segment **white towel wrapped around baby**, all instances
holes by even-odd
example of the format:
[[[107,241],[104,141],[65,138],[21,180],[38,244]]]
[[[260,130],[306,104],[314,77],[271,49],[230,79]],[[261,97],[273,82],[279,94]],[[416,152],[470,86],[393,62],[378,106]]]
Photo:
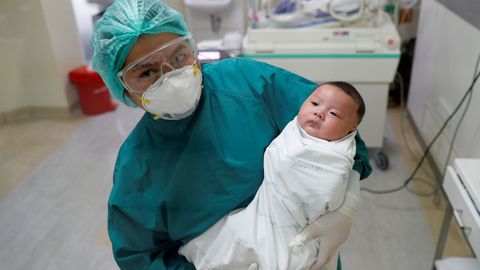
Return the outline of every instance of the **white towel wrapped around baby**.
[[[235,211],[227,215],[201,235],[195,238],[180,249],[179,253],[183,255],[199,269],[212,269],[245,270],[252,262],[257,262],[262,270],[309,269],[316,259],[318,244],[315,240],[303,246],[291,248],[288,243],[308,224],[322,215],[339,207],[343,202],[349,174],[353,164],[353,157],[355,153],[355,132],[337,141],[329,142],[309,136],[299,126],[295,118],[270,145],[265,152],[264,161],[264,180],[252,202],[244,209]]]

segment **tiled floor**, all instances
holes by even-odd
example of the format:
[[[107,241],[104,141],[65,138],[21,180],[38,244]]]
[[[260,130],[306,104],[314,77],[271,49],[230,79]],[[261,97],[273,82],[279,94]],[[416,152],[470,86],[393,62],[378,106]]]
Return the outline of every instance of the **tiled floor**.
[[[84,117],[78,117],[70,120],[50,120],[46,119],[40,120],[26,120],[19,122],[11,123],[0,127],[0,200],[4,197],[17,185],[27,178],[32,172],[36,168],[49,156],[53,153],[83,124],[88,120]]]
[[[404,133],[405,140],[402,136],[402,130],[401,119],[402,113],[399,106],[388,109],[388,119],[391,124],[396,142],[399,146],[400,153],[405,162],[409,172],[413,171],[423,153],[410,123],[407,119],[403,123]],[[439,202],[435,200],[432,196],[428,197],[418,197],[423,209],[424,214],[434,237],[435,243],[439,235],[442,223],[445,206],[446,201],[444,195],[440,193]],[[452,222],[450,228],[446,246],[444,256],[472,256],[464,239],[460,229],[455,222]],[[425,161],[420,170],[412,182],[412,187],[419,192],[427,193],[432,190],[431,186],[425,184],[425,181],[434,185],[437,180],[434,173],[429,165],[429,161]],[[410,147],[405,146],[407,141]],[[410,148],[414,154],[407,150]],[[418,179],[422,181],[414,181]]]
[[[115,112],[89,118],[81,123],[72,123],[66,126],[62,121],[51,126],[49,121],[22,125],[6,126],[10,132],[2,132],[2,149],[7,149],[4,153],[13,153],[3,158],[12,157],[10,173],[12,179],[21,179],[8,183],[15,183],[14,187],[9,189],[0,200],[0,253],[1,269],[21,270],[42,270],[49,269],[54,270],[117,269],[112,257],[110,245],[106,232],[107,220],[106,202],[112,183],[112,174],[115,158],[120,145],[140,116],[140,112],[123,107]],[[28,146],[40,144],[39,138],[32,134],[45,133],[44,143],[48,149]],[[56,136],[58,130],[62,129],[66,132],[70,127],[72,132],[65,136]],[[28,170],[24,161],[30,159]],[[21,153],[13,154],[18,149]],[[32,135],[21,135],[28,132]],[[15,170],[16,166],[22,170]],[[18,140],[15,144],[9,143]]]
[[[2,127],[0,131],[0,238],[0,261],[3,268],[11,270],[30,269],[115,269],[106,232],[106,202],[111,184],[111,173],[118,148],[142,113],[120,105],[116,112],[90,118],[82,118],[67,122],[63,121],[46,120],[17,123]],[[362,201],[351,235],[342,252],[345,269],[382,269],[397,270],[410,269],[429,269],[443,215],[444,201],[435,206],[431,197],[418,197],[407,191],[403,190],[391,195],[373,195],[362,191]],[[399,186],[412,170],[420,153],[418,145],[407,120],[404,125],[407,139],[415,155],[410,154],[401,138],[400,123],[400,111],[397,107],[389,109],[384,149],[390,159],[391,167],[386,171],[375,170],[371,177],[362,183],[363,187],[380,189]],[[458,229],[453,225],[447,245],[446,256],[470,255]],[[427,187],[419,182],[414,182],[413,188],[418,190]],[[434,173],[423,172],[423,178]]]

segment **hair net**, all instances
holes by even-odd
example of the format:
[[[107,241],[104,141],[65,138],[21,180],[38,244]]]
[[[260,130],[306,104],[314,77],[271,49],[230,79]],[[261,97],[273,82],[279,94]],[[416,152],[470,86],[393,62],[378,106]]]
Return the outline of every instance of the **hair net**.
[[[177,34],[182,36],[190,34],[182,15],[178,12],[168,6],[162,0],[115,0],[112,5],[108,7],[102,17],[95,24],[92,44],[94,49],[93,60],[93,67],[100,75],[114,97],[119,100],[130,106],[135,106],[131,100],[123,95],[124,89],[116,75],[121,68],[130,50],[133,46],[139,36],[143,34],[155,34],[166,32]]]

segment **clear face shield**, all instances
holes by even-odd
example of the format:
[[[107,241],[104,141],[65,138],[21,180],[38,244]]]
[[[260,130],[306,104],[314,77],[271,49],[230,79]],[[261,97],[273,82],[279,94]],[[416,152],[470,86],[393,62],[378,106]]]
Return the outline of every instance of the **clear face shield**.
[[[198,52],[191,35],[177,38],[161,46],[129,64],[117,73],[118,78],[127,91],[138,94],[142,94],[151,86],[158,81],[162,81],[167,73],[184,67],[196,63]]]

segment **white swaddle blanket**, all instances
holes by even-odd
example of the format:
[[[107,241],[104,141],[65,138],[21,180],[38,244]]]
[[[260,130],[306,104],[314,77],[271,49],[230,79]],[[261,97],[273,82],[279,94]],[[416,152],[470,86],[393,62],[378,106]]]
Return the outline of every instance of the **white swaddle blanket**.
[[[192,240],[180,249],[179,253],[183,255],[199,269],[211,269],[246,270],[251,263],[257,262],[262,270],[309,269],[316,259],[318,247],[317,241],[310,241],[303,246],[291,248],[287,245],[309,222],[330,211],[337,209],[343,202],[349,174],[352,167],[355,148],[354,132],[338,141],[330,142],[312,137],[304,132],[299,126],[295,117],[269,146],[264,154],[264,180],[252,202],[245,208],[228,214],[204,233]]]

